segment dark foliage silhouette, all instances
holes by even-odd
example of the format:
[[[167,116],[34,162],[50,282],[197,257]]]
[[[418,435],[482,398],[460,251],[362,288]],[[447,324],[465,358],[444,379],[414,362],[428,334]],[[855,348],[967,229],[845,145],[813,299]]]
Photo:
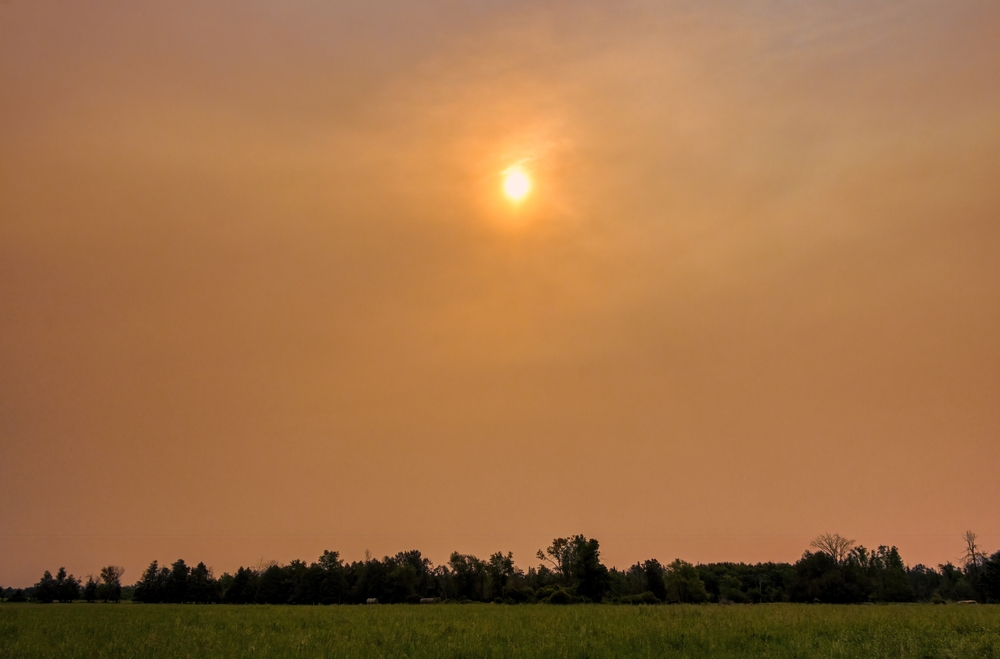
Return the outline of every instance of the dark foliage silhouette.
[[[918,564],[907,569],[896,547],[880,546],[873,551],[835,534],[823,534],[811,546],[818,551],[806,551],[796,563],[717,563],[696,565],[677,559],[665,566],[652,558],[620,571],[601,564],[599,541],[580,535],[556,538],[536,555],[541,563],[524,571],[515,565],[512,553],[494,552],[486,561],[470,554],[452,553],[445,565],[435,566],[416,549],[345,564],[338,552],[326,551],[315,562],[265,563],[216,577],[203,561],[191,567],[181,558],[164,568],[154,559],[132,587],[121,584],[123,568],[111,565],[101,569],[99,581],[90,576],[84,586],[62,567],[54,577],[47,570],[37,584],[25,591],[9,589],[1,593],[10,601],[69,602],[77,599],[115,601],[127,597],[142,603],[316,604],[383,603],[413,603],[435,601],[568,604],[605,601],[630,604],[806,602],[843,603],[977,600],[1000,603],[1000,551],[989,556],[980,550],[974,533],[965,535],[967,552],[961,567],[946,563],[933,568]]]

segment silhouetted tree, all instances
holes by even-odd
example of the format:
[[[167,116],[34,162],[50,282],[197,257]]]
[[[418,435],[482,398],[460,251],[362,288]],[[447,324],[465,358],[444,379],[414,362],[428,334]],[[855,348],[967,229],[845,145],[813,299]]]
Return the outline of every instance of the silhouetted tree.
[[[113,565],[109,565],[101,569],[100,576],[102,582],[98,590],[98,596],[106,602],[109,601],[118,602],[121,598],[122,590],[121,579],[125,571],[123,567]]]
[[[71,575],[67,575],[65,568],[60,567],[55,580],[56,595],[56,599],[61,602],[71,602],[76,599],[79,599],[81,595],[81,589],[80,582]]]
[[[285,575],[279,566],[275,565],[268,568],[260,575],[257,592],[257,601],[261,603],[274,604],[287,603],[290,595],[290,589],[286,581]]]
[[[915,595],[905,567],[896,547],[881,546],[873,552],[869,552],[862,546],[853,551],[847,560],[849,569],[856,565],[862,572],[864,578],[858,580],[861,584],[861,596],[869,600],[880,602],[900,602],[913,601]]]
[[[586,598],[591,601],[600,602],[610,586],[610,581],[607,568],[600,563],[599,542],[595,539],[588,539],[581,535],[577,535],[570,538],[556,538],[549,547],[536,553],[538,559],[552,566],[554,574],[558,576],[559,583],[572,595]]]
[[[166,596],[167,584],[170,574],[170,570],[166,568],[160,568],[157,561],[155,559],[144,572],[139,582],[136,583],[133,598],[135,602],[152,603],[164,602]]]
[[[970,530],[963,535],[963,540],[965,544],[965,552],[963,558],[963,563],[966,569],[971,572],[978,572],[985,559],[980,547],[977,542],[978,535]]]
[[[363,603],[369,598],[375,598],[381,601],[387,601],[386,585],[389,567],[386,563],[377,559],[371,559],[361,563],[352,563],[351,569],[355,574],[352,596],[354,601]]]
[[[981,582],[982,572],[982,568],[986,561],[986,557],[977,541],[978,535],[970,530],[963,535],[963,540],[965,544],[965,551],[963,557],[963,567],[969,584],[975,592],[975,599],[982,600],[986,599],[982,596],[983,585]]]
[[[88,575],[87,581],[83,589],[83,599],[90,603],[94,602],[98,597],[98,584],[94,579],[92,575]]]
[[[573,550],[570,565],[570,576],[577,596],[586,598],[594,602],[601,602],[609,586],[608,570],[600,561],[599,542],[595,539],[586,539],[581,535],[577,535],[572,540]]]
[[[988,602],[995,603],[1000,603],[1000,551],[998,551],[984,561],[982,573],[982,585],[985,597]]]
[[[113,565],[102,568],[99,582],[91,576],[83,589],[84,599],[116,601],[123,595],[138,602],[198,602],[301,604],[362,603],[371,597],[383,602],[416,602],[425,597],[480,601],[566,603],[609,600],[622,603],[653,604],[660,602],[743,602],[814,601],[841,603],[873,601],[935,601],[973,599],[1000,601],[1000,551],[987,558],[973,533],[966,533],[966,560],[960,569],[947,562],[935,569],[920,565],[907,569],[896,547],[881,546],[871,551],[837,535],[825,534],[812,543],[826,549],[804,553],[799,562],[762,564],[716,563],[695,566],[679,559],[665,567],[653,558],[633,565],[627,570],[609,569],[601,563],[599,542],[581,535],[554,539],[549,547],[536,553],[542,564],[523,572],[516,567],[512,553],[494,552],[486,562],[473,555],[454,552],[446,564],[436,567],[416,549],[378,560],[366,553],[366,561],[344,564],[337,552],[325,551],[314,564],[295,560],[283,566],[271,560],[215,579],[210,568],[202,562],[191,568],[181,558],[166,568],[153,561],[133,587],[120,585],[124,569]],[[47,571],[35,586],[20,594],[40,602],[71,601],[81,596],[81,583],[61,567],[55,578]],[[16,592],[9,589],[3,593],[12,598]]]
[[[544,550],[539,549],[536,554],[537,559],[550,566],[553,573],[561,580],[564,585],[568,585],[569,581],[570,564],[572,559],[572,555],[573,547],[569,538],[556,538],[549,547]]]
[[[843,564],[854,545],[854,541],[843,537],[838,534],[823,533],[810,543],[811,546],[828,555],[838,564]]]
[[[505,555],[501,552],[497,552],[491,555],[485,566],[487,578],[486,583],[486,599],[490,601],[499,600],[505,598],[504,591],[512,581],[520,573],[513,562],[513,555],[510,551]]]
[[[448,566],[450,567],[454,598],[459,599],[466,599],[476,601],[484,600],[486,587],[486,564],[480,559],[472,555],[464,555],[454,551],[449,558]]]
[[[341,603],[345,597],[347,589],[347,583],[344,564],[340,559],[339,552],[325,551],[316,564],[322,572],[322,581],[319,588],[319,602],[325,604]]]
[[[977,594],[973,585],[968,582],[967,575],[960,569],[949,562],[938,566],[938,570],[941,578],[939,590],[939,593],[943,600],[957,601],[974,599]]]
[[[645,580],[645,588],[650,592],[660,601],[667,602],[667,593],[665,581],[665,570],[661,564],[655,559],[650,559],[645,561],[642,565],[642,573]]]
[[[708,594],[695,566],[680,559],[676,559],[666,568],[664,577],[666,592],[666,601],[672,603],[702,603],[708,601]]]
[[[196,603],[211,603],[219,601],[221,597],[219,590],[218,583],[214,578],[212,572],[203,562],[199,562],[194,569],[192,568],[188,577],[187,590],[189,600]]]
[[[857,595],[847,584],[844,573],[832,555],[824,551],[812,552],[807,551],[794,566],[795,571],[789,599],[798,602],[810,602],[817,601],[829,603],[848,603],[858,601]]]
[[[712,602],[778,602],[787,600],[790,585],[793,580],[794,569],[787,563],[760,563],[753,565],[741,563],[714,563],[696,566]]]
[[[33,598],[40,603],[51,603],[60,597],[55,581],[50,572],[46,570],[39,582],[35,584],[34,589]]]
[[[232,578],[231,582],[224,590],[223,598],[226,603],[239,604],[245,604],[257,601],[257,587],[258,575],[252,570],[248,568],[240,567]],[[224,575],[223,580],[224,578],[229,575]]]
[[[172,603],[181,603],[190,601],[188,590],[188,581],[190,573],[190,569],[183,559],[179,559],[172,564],[166,581],[166,585],[164,601]]]

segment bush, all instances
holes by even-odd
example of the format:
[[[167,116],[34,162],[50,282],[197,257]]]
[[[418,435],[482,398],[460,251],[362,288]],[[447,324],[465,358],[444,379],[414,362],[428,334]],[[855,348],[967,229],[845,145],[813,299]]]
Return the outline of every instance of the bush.
[[[574,596],[564,589],[559,589],[543,600],[543,603],[552,604],[572,604],[575,600]]]
[[[644,604],[657,604],[661,602],[652,591],[646,591],[640,594],[625,596],[618,598],[617,602],[621,604],[631,604],[635,605]]]
[[[536,594],[532,587],[524,585],[509,584],[502,589],[503,599],[510,600],[515,603],[524,603],[534,601]]]

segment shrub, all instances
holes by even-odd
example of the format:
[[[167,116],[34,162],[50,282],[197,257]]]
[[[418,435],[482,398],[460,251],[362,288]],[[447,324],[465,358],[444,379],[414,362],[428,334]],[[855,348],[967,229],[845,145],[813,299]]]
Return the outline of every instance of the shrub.
[[[618,598],[618,603],[623,604],[631,604],[635,605],[644,604],[657,604],[661,602],[652,591],[646,591],[640,594],[625,596]]]

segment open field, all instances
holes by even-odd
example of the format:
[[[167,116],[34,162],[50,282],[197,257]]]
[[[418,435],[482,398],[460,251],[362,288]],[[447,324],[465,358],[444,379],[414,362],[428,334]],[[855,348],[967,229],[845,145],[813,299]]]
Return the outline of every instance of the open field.
[[[1000,606],[908,605],[885,606],[781,605],[735,606],[638,606],[582,605],[564,607],[477,605],[296,607],[292,606],[92,605],[0,605],[0,657],[24,659],[47,657],[153,658],[208,657],[436,657],[609,657],[827,657],[1000,658]]]

